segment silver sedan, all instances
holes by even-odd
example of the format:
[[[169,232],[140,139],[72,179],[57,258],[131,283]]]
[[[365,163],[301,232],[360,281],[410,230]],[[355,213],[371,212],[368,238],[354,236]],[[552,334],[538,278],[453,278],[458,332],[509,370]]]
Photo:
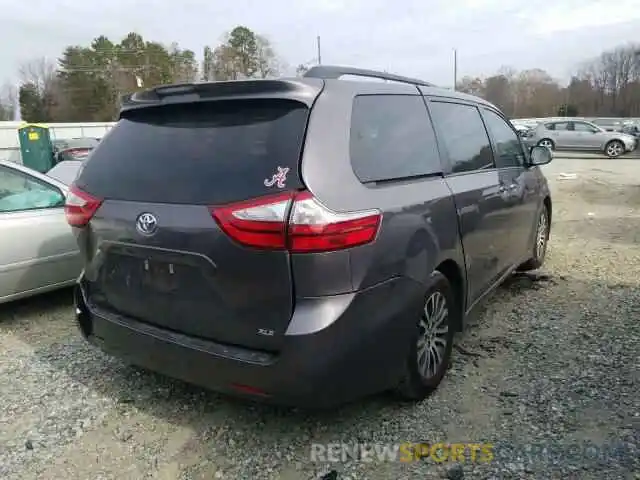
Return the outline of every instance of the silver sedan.
[[[17,299],[72,285],[76,280],[82,268],[77,244],[65,217],[64,206],[68,186],[61,181],[12,162],[0,161],[0,303]],[[80,162],[76,162],[79,169]]]
[[[590,122],[578,119],[564,119],[560,120],[552,120],[540,123],[526,138],[526,142],[530,145],[540,145],[551,149],[564,150],[602,152],[610,158],[615,158],[632,151],[637,147],[638,140],[633,136],[618,132],[609,132]]]

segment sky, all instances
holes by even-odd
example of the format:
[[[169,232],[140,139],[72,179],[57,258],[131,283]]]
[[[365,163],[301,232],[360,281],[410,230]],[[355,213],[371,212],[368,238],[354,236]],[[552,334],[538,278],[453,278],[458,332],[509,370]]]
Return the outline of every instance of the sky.
[[[194,50],[201,60],[204,45],[216,45],[224,33],[239,25],[244,25],[269,38],[279,54],[292,68],[301,63],[313,63],[317,58],[316,37],[320,35],[322,63],[386,70],[398,74],[417,77],[442,86],[451,86],[453,82],[453,49],[458,50],[458,77],[489,75],[506,65],[515,69],[542,68],[561,81],[566,81],[582,62],[598,55],[602,51],[631,41],[640,43],[640,0],[608,0],[404,0],[237,0],[231,1],[183,0],[173,3],[156,0],[55,0],[32,2],[0,1],[4,19],[0,33],[0,82],[16,82],[20,64],[31,59],[45,57],[55,60],[68,44],[86,44],[101,33],[117,41],[132,30],[149,40],[169,43],[175,41],[182,47]]]

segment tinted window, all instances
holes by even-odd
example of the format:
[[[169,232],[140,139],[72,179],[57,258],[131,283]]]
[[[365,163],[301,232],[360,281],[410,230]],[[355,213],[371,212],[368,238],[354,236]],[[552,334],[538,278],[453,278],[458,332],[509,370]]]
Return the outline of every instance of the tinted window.
[[[418,96],[386,95],[370,95],[368,96],[357,96],[354,100],[351,123],[350,144],[350,154],[353,170],[361,182],[395,179],[442,172],[441,166],[433,129],[423,99]]]
[[[552,124],[553,126],[552,130],[563,131],[569,130],[569,123],[567,122],[560,122]]]
[[[493,138],[496,150],[494,157],[497,168],[515,166],[520,166],[524,164],[524,155],[519,138],[513,130],[500,116],[493,112],[485,109],[484,115],[488,130]]]
[[[488,136],[477,107],[462,104],[439,102],[431,102],[430,107],[433,118],[447,151],[454,173],[470,171],[489,168],[493,168],[493,157]]]
[[[249,198],[278,191],[278,184],[269,181],[282,169],[286,188],[301,188],[298,165],[308,113],[307,107],[297,102],[278,100],[246,100],[177,104],[132,111],[115,125],[90,154],[76,182],[79,187],[99,197],[132,201],[199,204],[220,204]]]
[[[65,198],[62,193],[56,188],[26,174],[6,167],[0,166],[0,213],[5,213],[40,209],[58,207],[63,207]]]

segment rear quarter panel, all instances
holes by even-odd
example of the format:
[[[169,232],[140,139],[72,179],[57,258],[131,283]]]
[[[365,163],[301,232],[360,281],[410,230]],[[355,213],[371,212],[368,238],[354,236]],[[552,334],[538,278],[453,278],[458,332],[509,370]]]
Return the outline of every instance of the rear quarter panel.
[[[443,259],[452,259],[463,267],[463,258],[457,227],[455,206],[449,188],[442,177],[436,177],[396,182],[378,186],[365,186],[355,177],[350,160],[350,130],[352,103],[354,95],[373,93],[418,95],[418,91],[412,86],[387,85],[383,83],[359,83],[357,89],[350,82],[339,81],[331,83],[317,100],[310,117],[302,165],[302,176],[307,187],[327,207],[336,211],[353,211],[377,208],[384,212],[381,229],[375,242],[365,246],[326,254],[320,259],[312,255],[296,255],[292,261],[297,296],[336,294],[361,289],[394,277],[405,276],[426,285],[431,272]]]

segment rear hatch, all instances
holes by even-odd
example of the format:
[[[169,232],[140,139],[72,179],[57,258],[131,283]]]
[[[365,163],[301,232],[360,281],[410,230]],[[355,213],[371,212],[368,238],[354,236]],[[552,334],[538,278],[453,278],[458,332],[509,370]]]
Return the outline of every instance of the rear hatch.
[[[240,245],[224,232],[212,214],[212,206],[226,205],[303,188],[299,173],[299,163],[309,111],[308,104],[288,98],[255,98],[169,104],[128,111],[93,151],[75,183],[77,188],[102,201],[90,224],[79,233],[80,246],[86,255],[86,286],[89,304],[100,310],[202,338],[229,344],[274,351],[279,348],[293,311],[293,292],[289,253],[285,250],[267,250]]]

